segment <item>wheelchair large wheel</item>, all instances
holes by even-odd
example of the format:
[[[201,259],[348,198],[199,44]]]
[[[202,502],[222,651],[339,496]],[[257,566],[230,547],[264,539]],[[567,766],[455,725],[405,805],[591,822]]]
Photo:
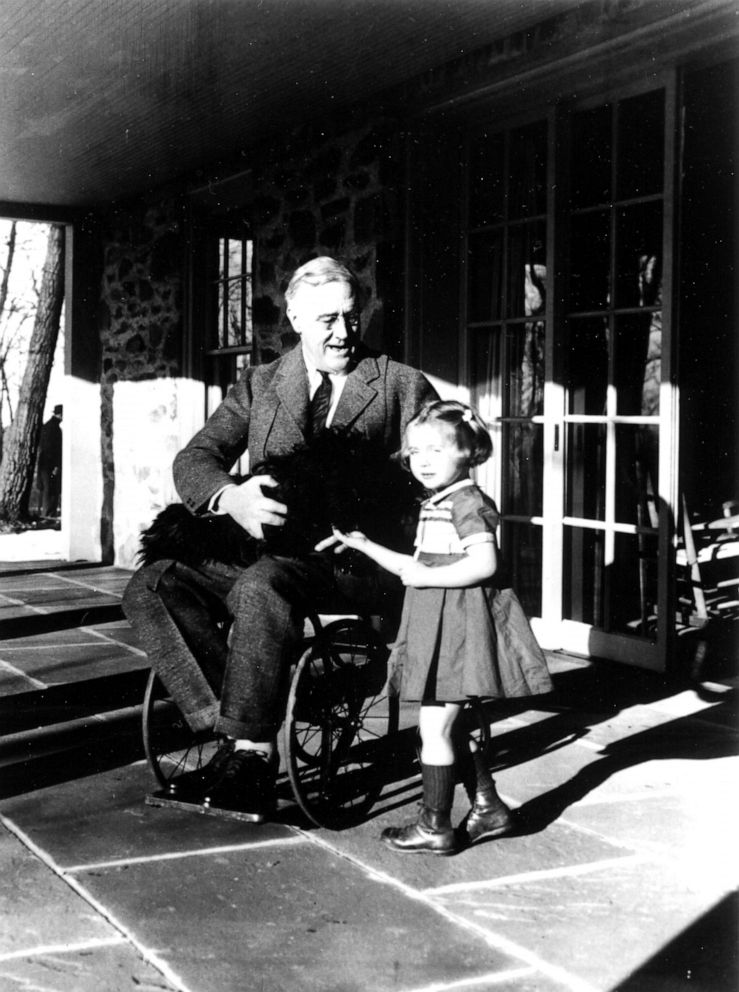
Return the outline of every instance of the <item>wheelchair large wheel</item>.
[[[479,751],[486,757],[488,756],[490,739],[490,721],[481,700],[475,697],[471,699],[465,707],[463,714],[464,724],[469,736],[475,743]]]
[[[398,700],[385,692],[387,669],[387,648],[370,626],[361,620],[343,618],[328,625],[309,644],[298,663],[291,683],[284,729],[285,752],[288,774],[296,800],[308,819],[316,825],[339,829],[363,818],[379,796],[383,783],[382,767],[386,763],[392,738],[398,728]]]
[[[147,684],[144,699],[142,717],[143,744],[148,763],[160,786],[167,790],[174,779],[187,772],[197,771],[207,763],[216,751],[218,742],[211,731],[195,732],[191,730],[178,708],[171,700],[156,673],[152,669]]]

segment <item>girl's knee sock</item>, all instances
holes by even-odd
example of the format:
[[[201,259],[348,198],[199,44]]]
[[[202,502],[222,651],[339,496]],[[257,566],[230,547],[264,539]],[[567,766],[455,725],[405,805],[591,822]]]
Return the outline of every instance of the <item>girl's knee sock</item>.
[[[433,765],[421,764],[424,802],[425,809],[434,815],[434,825],[435,829],[447,829],[451,827],[451,821],[450,816],[453,803],[455,783],[455,765]]]

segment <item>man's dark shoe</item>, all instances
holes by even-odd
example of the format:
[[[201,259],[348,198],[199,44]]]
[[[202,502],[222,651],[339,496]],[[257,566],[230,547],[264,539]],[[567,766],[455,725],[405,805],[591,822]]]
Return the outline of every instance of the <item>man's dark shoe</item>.
[[[484,806],[474,803],[466,822],[466,834],[469,842],[473,843],[484,838],[490,839],[506,835],[513,832],[515,826],[514,813],[500,800],[496,805]]]
[[[204,806],[236,812],[242,818],[259,824],[273,814],[275,807],[275,791],[276,771],[273,762],[260,752],[245,750],[233,750],[224,763],[219,775],[208,785],[202,794],[201,801]]]
[[[435,811],[422,807],[418,820],[404,826],[387,828],[381,834],[382,841],[393,850],[405,853],[429,853],[437,855],[451,855],[456,853],[459,849],[455,832],[449,823],[448,814],[441,816]]]
[[[204,789],[209,788],[212,783],[217,780],[225,769],[226,762],[233,752],[234,746],[233,740],[224,738],[211,759],[200,768],[185,772],[169,781],[166,788],[166,793],[169,798],[191,803],[201,803]]]

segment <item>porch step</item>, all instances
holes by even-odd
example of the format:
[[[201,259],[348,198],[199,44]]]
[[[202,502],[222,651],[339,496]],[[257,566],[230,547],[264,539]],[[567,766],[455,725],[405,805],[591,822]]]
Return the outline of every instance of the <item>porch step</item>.
[[[102,624],[123,619],[120,603],[115,602],[79,607],[61,607],[45,613],[31,612],[25,609],[12,615],[15,611],[10,610],[6,611],[0,606],[0,641],[33,636],[59,631]]]
[[[131,573],[125,570],[86,563],[54,569],[19,563],[19,567],[0,574],[0,795],[7,796],[142,759],[141,710],[148,671],[147,660],[121,610],[120,600]]]
[[[26,742],[42,739],[44,730],[51,726],[73,728],[108,713],[141,705],[148,676],[148,667],[138,669],[20,693],[5,695],[0,699],[0,759],[14,739],[23,735]]]

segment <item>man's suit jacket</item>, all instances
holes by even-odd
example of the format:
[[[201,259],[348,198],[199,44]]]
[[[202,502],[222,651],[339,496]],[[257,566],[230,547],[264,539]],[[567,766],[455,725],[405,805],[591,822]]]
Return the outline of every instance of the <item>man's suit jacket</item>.
[[[173,465],[175,485],[184,504],[194,513],[203,512],[214,494],[233,480],[228,474],[238,457],[248,450],[250,467],[269,457],[288,454],[305,444],[309,404],[308,380],[301,345],[292,350],[271,364],[247,369],[203,427],[177,456]],[[424,404],[439,397],[420,371],[360,347],[357,364],[348,376],[332,421],[332,427],[348,427],[370,440],[383,443],[389,454],[399,450],[406,425]]]

